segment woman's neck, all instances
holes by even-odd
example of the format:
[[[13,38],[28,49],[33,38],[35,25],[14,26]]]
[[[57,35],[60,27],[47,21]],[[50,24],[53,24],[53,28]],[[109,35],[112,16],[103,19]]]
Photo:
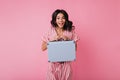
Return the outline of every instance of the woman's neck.
[[[64,31],[62,28],[57,27],[56,30],[57,35],[62,36]]]
[[[63,28],[61,28],[57,27],[56,30],[62,32],[63,30]]]

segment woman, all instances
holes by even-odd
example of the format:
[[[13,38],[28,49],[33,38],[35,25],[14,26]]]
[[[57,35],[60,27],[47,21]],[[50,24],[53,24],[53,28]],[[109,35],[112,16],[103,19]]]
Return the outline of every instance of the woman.
[[[77,44],[77,40],[79,39],[77,35],[75,33],[74,29],[75,29],[73,25],[72,26],[72,21],[69,21],[69,17],[66,11],[64,10],[63,10],[58,9],[54,11],[52,15],[51,25],[52,25],[45,36],[43,36],[42,40],[43,40],[41,49],[44,51],[47,49],[47,42],[51,41],[55,41],[68,40],[74,40]],[[49,62],[50,65],[49,66],[48,71],[47,80],[71,80],[72,69],[71,68],[71,62],[69,61],[65,62]]]

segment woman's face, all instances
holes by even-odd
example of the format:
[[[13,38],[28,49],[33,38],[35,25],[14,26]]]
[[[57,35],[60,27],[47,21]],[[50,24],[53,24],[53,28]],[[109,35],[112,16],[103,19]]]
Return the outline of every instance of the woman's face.
[[[56,23],[59,28],[63,28],[66,20],[65,19],[64,15],[61,13],[59,13],[56,18]]]

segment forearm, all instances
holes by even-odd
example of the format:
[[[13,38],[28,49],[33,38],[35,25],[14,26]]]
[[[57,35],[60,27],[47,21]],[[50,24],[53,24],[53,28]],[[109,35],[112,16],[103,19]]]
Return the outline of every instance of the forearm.
[[[44,40],[41,47],[42,51],[45,51],[47,48],[47,42],[44,42]]]

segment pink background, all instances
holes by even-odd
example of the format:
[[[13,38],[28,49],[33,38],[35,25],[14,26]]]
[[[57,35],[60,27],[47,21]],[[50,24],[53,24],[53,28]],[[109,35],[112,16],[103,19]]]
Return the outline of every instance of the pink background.
[[[41,46],[41,37],[46,31],[50,25],[51,15],[54,10],[58,8],[61,9],[65,9],[68,13],[70,18],[73,22],[76,27],[76,30],[81,39],[78,43],[77,60],[72,64],[73,70],[73,80],[120,80],[120,0],[39,0],[1,0],[0,3],[0,80],[45,80],[46,78],[46,73],[48,64],[47,61],[47,51],[43,52],[42,52],[40,48]]]

